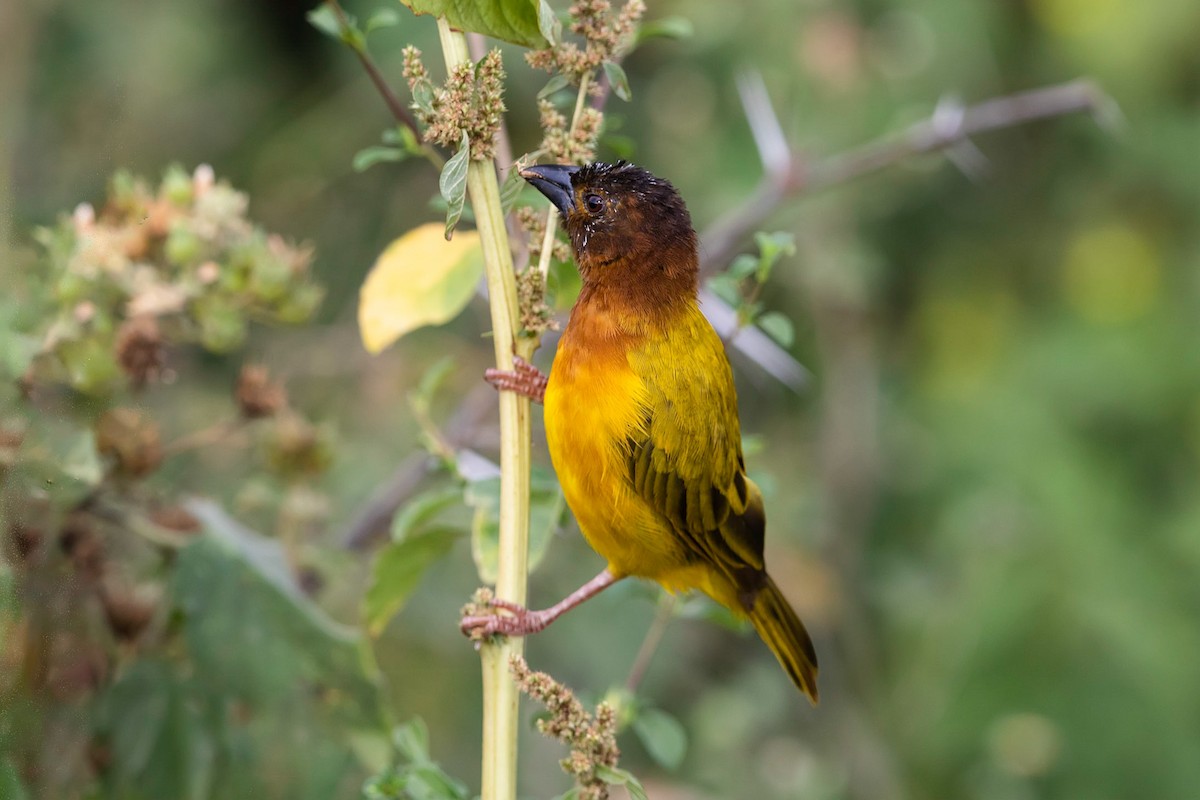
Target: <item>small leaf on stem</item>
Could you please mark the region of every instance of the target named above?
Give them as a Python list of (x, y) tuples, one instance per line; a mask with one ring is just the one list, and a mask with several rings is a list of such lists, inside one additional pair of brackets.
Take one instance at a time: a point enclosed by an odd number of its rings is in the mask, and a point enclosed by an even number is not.
[(352, 162), (353, 169), (357, 172), (363, 172), (375, 164), (383, 162), (398, 162), (404, 160), (411, 154), (407, 151), (399, 148), (382, 145), (376, 145), (367, 147), (357, 152), (354, 156)]
[(540, 32), (551, 46), (557, 45), (561, 41), (562, 24), (556, 13), (546, 0), (540, 0), (538, 7), (538, 24)]
[(687, 737), (684, 727), (677, 718), (661, 710), (653, 708), (645, 708), (639, 711), (632, 725), (633, 730), (649, 755), (661, 766), (673, 772), (681, 765), (687, 749)]
[(525, 185), (525, 181), (519, 174), (518, 165), (514, 165), (510, 169), (500, 190), (501, 214), (507, 215), (515, 203)]
[(390, 544), (381, 551), (372, 568), (372, 580), (364, 600), (364, 614), (368, 631), (373, 636), (378, 637), (392, 618), (401, 611), (427, 569), (449, 550), (460, 533), (452, 528), (434, 528), (425, 533)]
[(463, 130), (459, 150), (443, 167), (439, 180), (440, 193), (447, 203), (447, 214), (445, 230), (445, 238), (449, 241), (462, 214), (467, 192), (467, 177), (470, 155), (470, 143), (468, 133)]
[(566, 87), (569, 83), (569, 79), (567, 75), (560, 73), (553, 76), (537, 94), (537, 99), (543, 99)]
[(790, 318), (779, 312), (774, 311), (762, 315), (757, 321), (758, 326), (782, 347), (790, 348), (794, 342), (795, 338), (794, 326)]
[(596, 766), (596, 776), (610, 785), (618, 785), (626, 788), (632, 800), (648, 800), (648, 795), (639, 780), (629, 771), (616, 767), (600, 764)]
[(614, 92), (618, 97), (627, 102), (631, 100), (631, 91), (626, 74), (620, 64), (612, 61), (605, 61), (603, 65), (604, 70), (610, 84)]
[(642, 24), (638, 29), (635, 40), (636, 44), (640, 44), (645, 41), (652, 38), (685, 39), (694, 35), (694, 27), (689, 19), (679, 16), (671, 16)]
[(395, 26), (400, 24), (401, 19), (399, 14), (394, 8), (388, 7), (376, 9), (367, 20), (364, 30), (367, 35), (376, 29)]

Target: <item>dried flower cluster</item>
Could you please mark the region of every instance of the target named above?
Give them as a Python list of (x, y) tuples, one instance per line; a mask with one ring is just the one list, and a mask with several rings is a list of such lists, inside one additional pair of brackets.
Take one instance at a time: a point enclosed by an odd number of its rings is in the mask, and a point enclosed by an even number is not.
[(638, 23), (647, 8), (642, 0), (630, 0), (614, 15), (609, 0), (579, 0), (570, 7), (571, 23), (570, 30), (585, 40), (582, 47), (577, 43), (564, 41), (550, 48), (527, 53), (526, 59), (532, 67), (565, 74), (577, 85), (585, 75), (598, 68), (605, 62), (619, 57), (632, 39)]
[[(540, 256), (543, 243), (546, 223), (546, 218), (545, 214), (531, 206), (521, 206), (516, 209), (516, 217), (518, 225), (527, 234), (530, 259), (536, 261)], [(560, 262), (568, 262), (571, 257), (571, 251), (569, 243), (557, 237), (554, 241), (552, 255), (554, 259)]]
[(500, 50), (494, 48), (477, 64), (463, 63), (452, 71), (444, 86), (435, 88), (421, 59), (421, 50), (410, 45), (403, 50), (404, 64), (403, 72), (413, 96), (413, 108), (417, 116), (427, 127), (425, 134), (427, 139), (443, 147), (454, 148), (459, 145), (463, 130), (469, 135), (472, 159), (479, 161), (492, 160), (495, 154), (495, 137), (500, 128), (504, 111), (503, 92), (504, 72)]
[(281, 237), (265, 233), (246, 219), (247, 196), (216, 180), (210, 167), (200, 166), (191, 176), (178, 167), (170, 168), (156, 189), (124, 172), (113, 177), (107, 201), (98, 212), (85, 203), (57, 226), (37, 231), (45, 253), (43, 270), (50, 279), (57, 311), (38, 329), (39, 353), (25, 378), (30, 384), (63, 382), (92, 396), (110, 393), (123, 382), (137, 389), (164, 377), (167, 345), (194, 341), (213, 352), (228, 352), (244, 342), (250, 318), (276, 322), (307, 321), (321, 300), (322, 290), (310, 281), (311, 249), (287, 244)]
[(569, 756), (560, 762), (563, 770), (573, 777), (579, 789), (578, 797), (584, 800), (605, 800), (608, 796), (608, 783), (597, 775), (597, 767), (616, 768), (620, 753), (616, 743), (617, 720), (614, 709), (607, 703), (601, 702), (593, 715), (587, 712), (571, 690), (545, 673), (532, 671), (521, 657), (515, 656), (510, 660), (510, 669), (520, 690), (546, 706), (551, 716), (536, 723), (539, 731), (568, 745), (571, 749)]
[(582, 108), (573, 127), (568, 128), (566, 117), (559, 112), (550, 100), (544, 98), (538, 102), (540, 126), (543, 130), (543, 138), (540, 150), (544, 158), (553, 163), (584, 164), (594, 160), (596, 147), (603, 123), (603, 115), (599, 110), (589, 107)]
[(553, 316), (553, 311), (546, 302), (545, 297), (546, 281), (535, 265), (531, 264), (516, 275), (521, 328), (523, 335), (539, 338), (546, 330), (558, 330), (560, 326)]

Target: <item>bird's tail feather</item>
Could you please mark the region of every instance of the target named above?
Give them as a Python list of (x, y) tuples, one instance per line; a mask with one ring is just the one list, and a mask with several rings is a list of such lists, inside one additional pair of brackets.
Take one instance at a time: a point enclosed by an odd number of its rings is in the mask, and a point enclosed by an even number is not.
[(816, 654), (811, 640), (802, 622), (772, 580), (768, 576), (766, 584), (759, 593), (749, 616), (758, 634), (770, 648), (796, 686), (810, 698), (814, 705), (818, 702), (817, 678), (818, 670)]

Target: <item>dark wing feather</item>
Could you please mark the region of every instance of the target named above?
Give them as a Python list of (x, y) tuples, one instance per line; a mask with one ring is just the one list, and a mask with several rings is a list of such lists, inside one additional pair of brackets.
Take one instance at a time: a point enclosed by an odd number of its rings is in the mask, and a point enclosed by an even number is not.
[[(760, 493), (745, 475), (732, 374), (719, 340), (701, 316), (702, 329), (689, 329), (694, 346), (688, 349), (688, 365), (704, 367), (696, 371), (661, 368), (678, 362), (678, 352), (657, 352), (652, 348), (630, 356), (630, 363), (642, 378), (647, 390), (641, 422), (626, 440), (628, 478), (635, 492), (650, 504), (668, 523), (693, 558), (711, 564), (727, 576), (738, 591), (741, 603), (748, 611), (765, 580), (763, 568), (763, 541), (765, 524)], [(681, 344), (679, 335), (660, 346), (674, 350)]]

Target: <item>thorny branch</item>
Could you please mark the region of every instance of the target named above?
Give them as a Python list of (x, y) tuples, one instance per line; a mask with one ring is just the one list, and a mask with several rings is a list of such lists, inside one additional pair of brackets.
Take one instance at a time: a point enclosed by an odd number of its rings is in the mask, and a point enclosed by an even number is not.
[(767, 173), (750, 199), (713, 224), (701, 238), (701, 272), (710, 272), (730, 262), (741, 242), (785, 202), (874, 173), (911, 157), (945, 150), (969, 141), (976, 134), (1084, 111), (1109, 128), (1121, 119), (1115, 102), (1090, 80), (1082, 79), (998, 98), (967, 107), (943, 101), (930, 119), (914, 125), (899, 135), (890, 135), (839, 155), (808, 163), (789, 147), (786, 160), (781, 161), (773, 151), (764, 150), (760, 141), (766, 126), (778, 126), (768, 104), (764, 115), (759, 97), (747, 101), (745, 88), (743, 97)]
[[(410, 130), (418, 144), (423, 143), (422, 133), (414, 117), (394, 93), (376, 64), (365, 48), (352, 46), (354, 52), (395, 120)], [(325, 0), (337, 19), (344, 30), (350, 27), (348, 18), (337, 0)]]
[[(890, 135), (838, 155), (808, 164), (789, 145), (781, 151), (779, 141), (787, 142), (760, 81), (752, 76), (739, 81), (743, 102), (765, 169), (765, 176), (751, 198), (708, 227), (701, 235), (700, 266), (702, 273), (711, 273), (731, 260), (741, 242), (786, 203), (881, 170), (914, 156), (940, 151), (968, 142), (976, 134), (1069, 114), (1087, 112), (1108, 128), (1121, 120), (1117, 104), (1092, 81), (1084, 79), (989, 100), (966, 108), (944, 101), (930, 118), (897, 135)], [(808, 379), (805, 369), (757, 328), (736, 328), (736, 313), (717, 298), (702, 289), (701, 302), (713, 326), (735, 348), (749, 356), (770, 375), (796, 389)], [(412, 494), (430, 467), (427, 459), (417, 458), (407, 461), (372, 494), (372, 499), (341, 536), (344, 546), (355, 549), (367, 546), (380, 534), (393, 513)], [(602, 103), (607, 91), (593, 98), (593, 103)]]

